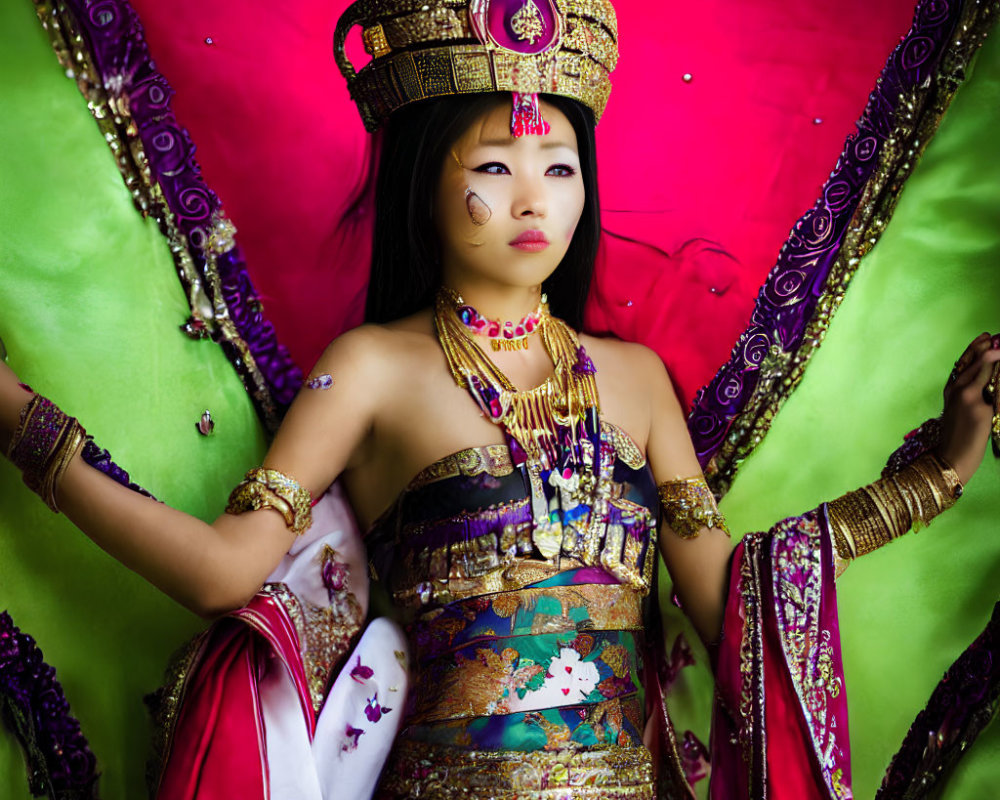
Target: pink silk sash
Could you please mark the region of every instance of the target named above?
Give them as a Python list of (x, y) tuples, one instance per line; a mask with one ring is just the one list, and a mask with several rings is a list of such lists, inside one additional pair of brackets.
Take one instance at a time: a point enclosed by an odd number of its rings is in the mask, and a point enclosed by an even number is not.
[(713, 719), (711, 800), (747, 800), (767, 797), (773, 800), (850, 800), (850, 756), (846, 699), (839, 639), (833, 557), (824, 506), (805, 515), (778, 523), (768, 533), (747, 535), (734, 554), (729, 595), (717, 668), (718, 695)]
[(257, 686), (269, 655), (273, 653), (289, 673), (298, 692), (303, 717), (311, 739), (316, 726), (299, 648), (298, 636), (285, 608), (264, 590), (253, 598), (249, 605), (218, 621), (205, 635), (185, 684), (186, 690), (173, 733), (171, 747), (156, 796), (158, 800), (212, 800), (235, 797), (247, 800), (267, 798), (269, 781), (262, 712)]

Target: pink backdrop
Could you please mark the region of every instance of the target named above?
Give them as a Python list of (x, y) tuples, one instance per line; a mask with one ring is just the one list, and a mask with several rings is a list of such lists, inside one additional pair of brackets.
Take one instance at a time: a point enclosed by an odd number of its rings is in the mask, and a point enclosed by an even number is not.
[[(656, 249), (605, 236), (587, 328), (652, 345), (664, 358), (685, 402), (714, 374), (747, 322), (754, 297), (795, 220), (812, 205), (891, 49), (910, 26), (912, 0), (826, 4), (772, 0), (704, 0), (698, 3), (618, 2), (621, 57), (608, 110), (598, 129), (600, 179), (606, 231), (652, 244)], [(370, 243), (370, 205), (347, 225), (339, 225), (346, 201), (365, 179), (366, 136), (332, 58), (332, 32), (345, 1), (302, 0), (293, 4), (134, 0), (156, 63), (176, 91), (173, 108), (196, 142), (202, 170), (240, 231), (238, 239), (266, 310), (281, 340), (306, 371), (331, 338), (361, 321)]]

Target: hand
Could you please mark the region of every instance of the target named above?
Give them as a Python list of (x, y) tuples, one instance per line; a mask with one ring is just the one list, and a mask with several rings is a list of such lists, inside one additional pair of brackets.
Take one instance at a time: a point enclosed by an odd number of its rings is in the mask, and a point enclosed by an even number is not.
[(942, 420), (942, 439), (936, 453), (954, 468), (963, 484), (967, 483), (981, 463), (990, 431), (993, 416), (997, 411), (998, 400), (995, 396), (987, 403), (984, 391), (1000, 361), (1000, 334), (992, 336), (984, 332), (972, 342), (957, 362), (944, 390), (944, 410)]

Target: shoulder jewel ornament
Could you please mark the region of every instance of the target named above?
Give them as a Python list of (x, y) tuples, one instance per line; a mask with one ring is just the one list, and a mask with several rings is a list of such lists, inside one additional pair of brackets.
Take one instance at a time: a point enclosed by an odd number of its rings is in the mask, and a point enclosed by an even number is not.
[[(597, 121), (604, 111), (611, 90), (610, 74), (617, 62), (617, 22), (612, 4), (607, 0), (357, 0), (341, 16), (334, 35), (334, 54), (367, 129), (375, 132), (398, 108), (425, 99), (469, 93), (510, 92), (514, 95), (512, 134), (544, 133), (546, 125), (538, 113), (537, 94), (548, 93), (572, 98), (591, 108)], [(365, 50), (373, 59), (357, 71), (344, 51), (349, 31), (360, 25)]]

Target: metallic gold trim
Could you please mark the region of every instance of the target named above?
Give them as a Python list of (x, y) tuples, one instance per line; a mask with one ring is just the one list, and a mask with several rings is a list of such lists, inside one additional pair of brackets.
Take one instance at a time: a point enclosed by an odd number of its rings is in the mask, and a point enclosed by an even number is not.
[(782, 405), (801, 381), (808, 363), (820, 345), (862, 259), (875, 245), (889, 222), (904, 186), (940, 123), (955, 94), (968, 73), (971, 61), (994, 24), (999, 3), (994, 2), (965, 2), (951, 41), (946, 47), (934, 77), (902, 95), (895, 116), (892, 132), (879, 153), (877, 169), (865, 189), (825, 283), (825, 292), (815, 309), (797, 350), (785, 353), (775, 344), (761, 366), (759, 381), (745, 407), (733, 421), (725, 438), (706, 467), (705, 474), (716, 496), (720, 498), (726, 493), (742, 463), (763, 439)]
[(514, 469), (507, 445), (502, 444), (469, 448), (447, 456), (436, 461), (422, 470), (410, 481), (405, 490), (409, 492), (435, 482), (449, 478), (462, 476), (467, 477), (474, 477), (485, 473), (493, 477), (502, 477), (512, 473)]
[(267, 429), (275, 432), (280, 421), (279, 411), (267, 383), (247, 343), (237, 328), (223, 293), (217, 259), (234, 246), (235, 227), (220, 211), (214, 215), (204, 254), (206, 265), (200, 270), (192, 253), (192, 246), (181, 229), (158, 182), (154, 179), (150, 163), (131, 112), (127, 93), (110, 93), (104, 85), (78, 21), (66, 4), (57, 0), (34, 0), (36, 14), (50, 38), (54, 52), (69, 76), (73, 77), (112, 153), (115, 161), (137, 209), (143, 217), (153, 217), (166, 239), (193, 316), (205, 324), (213, 339), (232, 351), (226, 353), (235, 366)]
[(425, 797), (441, 800), (560, 800), (571, 796), (575, 800), (656, 800), (651, 754), (644, 747), (624, 748), (609, 746), (595, 748), (548, 751), (486, 751), (427, 744), (405, 740), (397, 741), (382, 776), (376, 796), (389, 800), (397, 798)]

